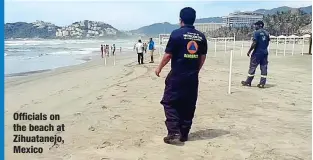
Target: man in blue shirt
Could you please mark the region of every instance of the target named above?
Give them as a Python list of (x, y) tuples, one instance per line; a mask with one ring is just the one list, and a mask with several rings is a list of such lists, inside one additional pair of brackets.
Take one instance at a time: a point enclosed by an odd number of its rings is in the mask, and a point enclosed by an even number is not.
[(148, 44), (149, 52), (150, 52), (151, 60), (149, 63), (154, 63), (153, 57), (153, 53), (155, 49), (154, 44), (154, 42), (151, 37), (150, 40)]
[(203, 33), (197, 31), (193, 25), (196, 17), (196, 11), (189, 7), (185, 7), (180, 12), (180, 28), (173, 31), (171, 34), (165, 50), (165, 53), (161, 62), (154, 72), (158, 76), (165, 65), (171, 60), (171, 69), (165, 81), (165, 88), (163, 97), (160, 103), (164, 106), (166, 120), (165, 122), (168, 132), (167, 136), (163, 139), (165, 143), (172, 144), (179, 144), (188, 140), (188, 135), (192, 124), (192, 120), (194, 116), (198, 94), (198, 78), (199, 72), (205, 61), (207, 50), (207, 41)]
[(268, 47), (270, 39), (269, 34), (266, 30), (263, 29), (264, 25), (263, 21), (259, 21), (254, 24), (255, 26), (256, 31), (255, 32), (254, 31), (253, 42), (250, 49), (247, 54), (248, 58), (249, 57), (252, 50), (253, 50), (250, 61), (250, 65), (248, 73), (248, 76), (246, 80), (241, 82), (243, 86), (251, 86), (251, 83), (254, 77), (255, 71), (258, 65), (260, 64), (261, 73), (261, 77), (260, 82), (257, 86), (260, 88), (264, 88), (264, 86), (266, 83), (267, 72), (268, 58)]

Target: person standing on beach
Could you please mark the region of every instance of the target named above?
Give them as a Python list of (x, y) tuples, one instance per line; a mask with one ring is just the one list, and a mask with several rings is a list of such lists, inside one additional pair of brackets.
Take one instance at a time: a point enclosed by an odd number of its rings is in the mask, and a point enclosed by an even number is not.
[(103, 59), (103, 54), (104, 50), (103, 45), (101, 45), (101, 56)]
[(253, 37), (253, 42), (247, 54), (248, 57), (250, 57), (250, 53), (252, 52), (250, 60), (250, 64), (248, 74), (246, 81), (242, 81), (241, 84), (244, 86), (251, 86), (251, 83), (254, 77), (255, 71), (258, 65), (260, 65), (261, 75), (260, 83), (256, 86), (263, 89), (266, 83), (267, 74), (268, 58), (268, 47), (270, 39), (269, 34), (266, 30), (263, 29), (264, 25), (263, 21), (259, 21), (254, 24), (256, 30)]
[(194, 24), (196, 17), (196, 12), (193, 8), (187, 7), (180, 10), (180, 28), (172, 32), (168, 41), (163, 58), (158, 67), (156, 68), (155, 73), (158, 77), (163, 67), (171, 60), (171, 70), (167, 76), (165, 83), (164, 95), (160, 103), (163, 105), (166, 119), (165, 122), (168, 132), (167, 136), (162, 140), (168, 144), (178, 144), (188, 140), (188, 135), (192, 125), (192, 121), (194, 116), (198, 94), (199, 72), (205, 62), (207, 51), (207, 41), (204, 34), (195, 29)]
[(142, 42), (140, 41), (142, 40), (138, 40), (138, 43), (136, 43), (135, 48), (137, 52), (138, 58), (138, 64), (144, 64), (143, 61), (143, 57), (144, 47)]
[(104, 56), (106, 56), (107, 51), (106, 46), (106, 44), (103, 45), (104, 52)]
[(144, 43), (144, 48), (145, 54), (147, 51), (147, 45), (148, 44)]
[(152, 60), (148, 63), (154, 63), (153, 54), (155, 49), (154, 44), (154, 42), (151, 37), (150, 40), (148, 44), (149, 51), (151, 59)]
[(109, 53), (110, 48), (109, 50), (109, 45), (106, 45), (107, 56), (109, 56), (110, 51)]

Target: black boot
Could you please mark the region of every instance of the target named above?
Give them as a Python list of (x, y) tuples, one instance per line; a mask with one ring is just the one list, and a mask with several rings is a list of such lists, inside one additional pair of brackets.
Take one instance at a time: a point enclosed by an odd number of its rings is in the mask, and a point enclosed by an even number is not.
[(181, 142), (185, 142), (188, 141), (188, 134), (186, 135), (181, 135), (180, 140)]
[(265, 84), (258, 84), (257, 87), (260, 88), (265, 88), (264, 85)]
[(163, 139), (165, 143), (169, 144), (178, 145), (183, 143), (180, 141), (180, 135), (178, 134), (170, 134), (165, 137)]
[(247, 86), (251, 87), (251, 83), (249, 83), (245, 81), (241, 81), (241, 83), (243, 86)]
[(183, 142), (188, 141), (189, 130), (191, 129), (185, 128), (182, 127), (180, 130), (181, 132), (180, 141)]

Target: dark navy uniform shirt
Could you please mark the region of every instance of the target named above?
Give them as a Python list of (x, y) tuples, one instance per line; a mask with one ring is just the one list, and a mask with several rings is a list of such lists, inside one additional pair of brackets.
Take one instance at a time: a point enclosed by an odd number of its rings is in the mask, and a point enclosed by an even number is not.
[(255, 54), (268, 54), (268, 50), (267, 50), (269, 43), (270, 40), (269, 33), (263, 29), (259, 29), (254, 32), (253, 40), (256, 41), (256, 46), (253, 52)]
[(199, 71), (200, 61), (200, 56), (203, 55), (207, 54), (207, 41), (203, 33), (199, 32), (193, 27), (195, 26), (187, 25), (175, 30), (171, 33), (171, 34), (165, 50), (166, 53), (171, 54), (172, 54), (171, 65), (171, 73), (169, 74), (180, 76), (187, 75), (185, 76), (198, 75)]

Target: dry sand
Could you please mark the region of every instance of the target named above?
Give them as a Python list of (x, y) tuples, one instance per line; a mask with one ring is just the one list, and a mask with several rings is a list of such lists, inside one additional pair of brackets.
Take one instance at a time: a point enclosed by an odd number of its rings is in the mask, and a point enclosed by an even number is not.
[[(162, 140), (167, 132), (164, 123), (165, 116), (162, 107), (159, 102), (163, 93), (165, 77), (169, 71), (169, 65), (162, 71), (160, 79), (153, 74), (157, 63), (149, 65), (147, 57), (144, 65), (137, 65), (136, 56), (133, 52), (127, 57), (119, 58), (115, 67), (109, 59), (108, 66), (104, 67), (102, 60), (95, 60), (82, 65), (63, 68), (48, 72), (22, 77), (7, 78), (6, 83), (5, 97), (6, 123), (6, 159), (11, 160), (106, 160), (174, 160), (178, 159), (193, 160), (262, 160), (266, 159), (283, 160), (296, 160), (301, 159), (308, 160), (312, 158), (311, 115), (312, 92), (311, 88), (312, 60), (310, 55), (301, 56), (298, 52), (295, 56), (269, 56), (269, 69), (268, 88), (262, 89), (255, 87), (259, 80), (259, 68), (252, 87), (242, 87), (239, 82), (246, 78), (249, 60), (246, 56), (240, 56), (240, 50), (235, 52), (233, 64), (233, 86), (231, 95), (227, 94), (229, 56), (220, 51), (215, 58), (211, 50), (200, 76), (200, 87), (196, 113), (189, 141), (182, 146), (175, 146), (164, 144)], [(38, 143), (13, 143), (13, 123), (26, 124), (65, 124), (65, 132), (18, 132), (27, 135), (59, 135), (65, 140), (64, 144)], [(31, 112), (50, 114), (61, 114), (61, 121), (13, 121), (13, 112)], [(44, 154), (13, 154), (13, 145), (30, 146), (44, 147)]]

